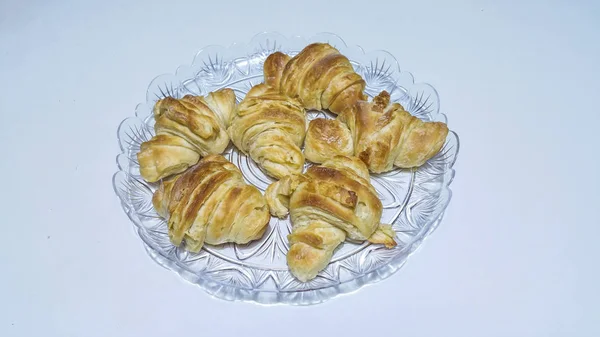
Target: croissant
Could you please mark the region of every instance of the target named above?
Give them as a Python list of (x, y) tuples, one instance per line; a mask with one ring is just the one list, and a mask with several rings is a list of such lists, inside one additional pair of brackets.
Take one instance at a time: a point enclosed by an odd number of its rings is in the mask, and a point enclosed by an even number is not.
[(301, 172), (305, 161), (301, 149), (304, 140), (306, 129), (305, 111), (300, 102), (282, 94), (265, 84), (261, 83), (251, 88), (245, 97), (235, 109), (228, 132), (234, 144), (239, 150), (248, 155), (271, 176), (278, 179), (287, 175)]
[(203, 96), (197, 96), (187, 95), (180, 99), (169, 97), (158, 100), (153, 109), (155, 121), (154, 127), (156, 135), (148, 141), (141, 144), (140, 151), (137, 155), (141, 175), (147, 182), (155, 182), (171, 175), (183, 172), (189, 167), (197, 162), (201, 156), (223, 153), (229, 143), (229, 137), (226, 131), (235, 105), (235, 95), (232, 89), (222, 89)]
[(312, 43), (307, 46), (298, 54), (291, 58), (282, 52), (276, 52), (268, 56), (264, 64), (264, 73), (265, 83), (286, 95), (298, 99), (307, 110), (318, 110), (327, 109), (336, 114), (353, 105), (357, 100), (367, 99), (363, 92), (366, 84), (362, 77), (356, 73), (348, 58), (341, 54), (338, 49), (326, 43)]
[(269, 211), (264, 197), (256, 187), (246, 184), (239, 169), (220, 154), (212, 154), (202, 158), (199, 162), (182, 173), (163, 180), (152, 198), (152, 202), (158, 214), (168, 220), (168, 232), (171, 243), (178, 246), (185, 241), (185, 249), (192, 252), (198, 252), (205, 244), (216, 245), (228, 242), (244, 244), (262, 237), (270, 219)]
[(291, 272), (298, 280), (305, 282), (315, 278), (317, 274), (327, 266), (337, 246), (347, 238), (359, 241), (367, 240), (373, 243), (383, 244), (389, 248), (396, 246), (394, 238), (395, 234), (390, 225), (381, 225), (380, 220), (383, 208), (375, 190), (371, 184), (368, 170), (364, 163), (357, 158), (346, 156), (335, 156), (318, 166), (311, 166), (305, 174), (290, 175), (270, 185), (264, 193), (272, 215), (282, 218), (289, 213), (292, 224), (292, 233), (288, 235), (290, 248), (287, 254), (287, 263)]
[(401, 168), (408, 168), (419, 167), (438, 153), (445, 142), (449, 130), (446, 124), (441, 122), (425, 122), (405, 111), (401, 104), (397, 103), (390, 104), (390, 95), (384, 90), (370, 102), (364, 101), (358, 101), (355, 105), (341, 113), (338, 117), (340, 121), (347, 125), (352, 136), (354, 148), (354, 155), (360, 158), (368, 167), (371, 172), (380, 173), (392, 170), (394, 166)]

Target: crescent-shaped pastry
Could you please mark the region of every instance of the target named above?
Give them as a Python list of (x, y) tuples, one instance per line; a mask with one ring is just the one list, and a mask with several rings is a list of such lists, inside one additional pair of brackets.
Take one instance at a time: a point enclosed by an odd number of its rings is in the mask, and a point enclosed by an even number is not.
[(395, 103), (390, 104), (390, 95), (384, 90), (370, 102), (364, 101), (359, 101), (353, 106), (339, 115), (338, 119), (347, 125), (352, 135), (354, 146), (354, 155), (360, 158), (368, 167), (371, 172), (380, 173), (392, 170), (395, 166), (401, 168), (412, 168), (421, 166), (439, 152), (445, 142), (449, 130), (446, 124), (441, 122), (426, 122), (412, 115), (403, 108), (401, 104)]
[(261, 238), (270, 220), (269, 210), (264, 197), (256, 187), (246, 184), (240, 170), (220, 154), (204, 156), (199, 162), (182, 173), (161, 181), (160, 187), (153, 196), (152, 202), (158, 214), (167, 219), (169, 237), (172, 243), (177, 246), (185, 241), (185, 249), (192, 252), (198, 252), (206, 244), (216, 245), (231, 242), (242, 244)]
[(156, 135), (150, 140), (141, 144), (140, 151), (137, 156), (140, 167), (140, 174), (147, 182), (155, 182), (166, 177), (182, 172), (192, 165), (198, 162), (199, 158), (211, 154), (220, 154), (226, 149), (229, 143), (229, 137), (226, 131), (230, 121), (235, 105), (235, 95), (232, 89), (222, 89), (203, 96), (197, 96), (187, 95), (180, 99), (169, 97), (158, 100), (154, 107), (155, 129)]
[(268, 56), (264, 63), (265, 83), (286, 95), (290, 97), (298, 99), (307, 110), (317, 110), (326, 109), (336, 114), (351, 106), (357, 101), (366, 98), (363, 92), (366, 84), (364, 80), (354, 69), (348, 58), (340, 53), (339, 50), (327, 43), (312, 43), (307, 46), (298, 54), (291, 58), (282, 52), (276, 52)]
[(282, 94), (265, 84), (261, 83), (253, 87), (236, 108), (228, 132), (235, 146), (244, 153), (250, 156), (269, 176), (279, 179), (290, 174), (301, 173), (305, 162), (301, 147), (305, 137), (306, 127), (305, 110), (298, 101)]
[(369, 173), (364, 163), (355, 157), (336, 156), (317, 166), (311, 166), (305, 174), (287, 176), (269, 186), (264, 194), (273, 216), (284, 217), (289, 213), (292, 224), (292, 232), (288, 237), (290, 248), (287, 254), (287, 262), (291, 272), (296, 278), (303, 282), (313, 279), (330, 261), (336, 247), (347, 238), (358, 241), (368, 241), (391, 247), (396, 245), (394, 232), (389, 225), (381, 225), (380, 220), (382, 213), (382, 204), (370, 182)]

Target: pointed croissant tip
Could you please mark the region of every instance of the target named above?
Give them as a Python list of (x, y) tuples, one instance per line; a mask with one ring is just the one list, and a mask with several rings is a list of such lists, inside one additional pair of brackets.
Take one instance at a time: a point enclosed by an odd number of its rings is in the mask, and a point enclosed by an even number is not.
[(265, 61), (263, 67), (264, 82), (271, 87), (277, 90), (279, 90), (280, 83), (283, 71), (286, 66), (290, 60), (290, 56), (280, 51), (276, 51), (268, 56)]
[(227, 87), (216, 90), (215, 92), (231, 95), (232, 94), (234, 95), (235, 93), (233, 89)]
[(267, 58), (274, 58), (289, 57), (288, 55), (281, 51), (275, 51), (267, 56)]

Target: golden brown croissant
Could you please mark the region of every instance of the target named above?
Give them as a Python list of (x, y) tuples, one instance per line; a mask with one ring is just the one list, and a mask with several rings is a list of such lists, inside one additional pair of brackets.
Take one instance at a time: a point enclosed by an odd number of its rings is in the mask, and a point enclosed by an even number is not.
[(327, 43), (312, 43), (307, 46), (298, 54), (292, 58), (280, 52), (276, 52), (268, 56), (264, 64), (264, 73), (265, 83), (286, 95), (298, 99), (307, 110), (315, 110), (327, 109), (332, 112), (338, 114), (346, 108), (353, 105), (357, 100), (367, 99), (363, 92), (366, 83), (362, 77), (356, 73), (350, 61), (335, 48)]
[(287, 262), (292, 274), (302, 282), (310, 281), (329, 263), (336, 247), (347, 238), (354, 240), (384, 244), (388, 248), (396, 245), (394, 238), (395, 234), (389, 225), (379, 224), (382, 213), (382, 204), (370, 182), (369, 172), (364, 163), (357, 158), (346, 156), (336, 156), (320, 165), (310, 167), (305, 174), (290, 175), (270, 185), (266, 190), (265, 195), (271, 212), (274, 216), (285, 217), (289, 211), (293, 231), (288, 237), (290, 248), (287, 254)]
[(271, 176), (278, 179), (289, 174), (300, 173), (304, 165), (304, 157), (300, 148), (304, 140), (306, 129), (305, 110), (297, 100), (284, 95), (264, 84), (258, 84), (252, 88), (236, 108), (228, 132), (233, 142), (237, 148), (249, 156)]
[(198, 162), (200, 157), (210, 154), (218, 154), (223, 152), (229, 144), (229, 137), (226, 131), (235, 105), (235, 95), (232, 89), (222, 89), (203, 96), (195, 96), (187, 95), (180, 99), (169, 97), (158, 100), (154, 107), (155, 129), (156, 135), (150, 140), (141, 144), (140, 151), (137, 155), (141, 175), (146, 181), (155, 182), (161, 179), (184, 171), (190, 166)]
[(244, 244), (262, 237), (270, 219), (269, 211), (264, 197), (256, 187), (246, 184), (239, 169), (221, 155), (213, 154), (205, 157), (183, 173), (163, 180), (154, 195), (152, 201), (157, 213), (168, 220), (168, 227), (169, 237), (172, 243), (178, 247), (184, 241), (186, 250), (198, 253), (204, 244), (216, 245), (228, 242)]
[(355, 106), (344, 111), (334, 120), (318, 118), (311, 121), (306, 134), (304, 152), (307, 159), (315, 163), (321, 163), (334, 155), (355, 155), (365, 162), (371, 172), (379, 173), (391, 170), (394, 165), (403, 168), (417, 167), (422, 165), (439, 151), (444, 142), (448, 132), (448, 128), (444, 123), (436, 122), (424, 122), (406, 112), (400, 104), (396, 103), (389, 106), (389, 95), (385, 92), (381, 92), (372, 103), (364, 101), (358, 101)]
[(449, 131), (447, 125), (441, 122), (425, 122), (407, 112), (399, 103), (390, 104), (390, 95), (384, 90), (370, 102), (364, 101), (359, 101), (352, 107), (344, 111), (337, 118), (348, 126), (352, 135), (354, 147), (354, 155), (360, 158), (368, 167), (371, 172), (378, 173), (389, 171), (395, 166), (402, 168), (408, 168), (419, 167), (439, 152), (445, 141)]

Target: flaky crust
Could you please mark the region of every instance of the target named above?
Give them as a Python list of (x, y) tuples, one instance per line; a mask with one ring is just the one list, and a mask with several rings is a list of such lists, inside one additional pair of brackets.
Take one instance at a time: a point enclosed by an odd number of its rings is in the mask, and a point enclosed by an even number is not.
[(188, 167), (196, 163), (201, 156), (223, 153), (229, 143), (229, 137), (226, 131), (229, 124), (235, 105), (235, 95), (232, 89), (223, 89), (210, 93), (204, 97), (187, 95), (180, 99), (169, 97), (158, 100), (154, 107), (155, 126), (154, 127), (156, 135), (150, 140), (141, 144), (140, 151), (137, 155), (141, 175), (146, 181), (155, 182), (166, 177), (185, 171)]
[(276, 52), (267, 57), (263, 66), (264, 79), (264, 83), (268, 86), (273, 88), (279, 92), (282, 74), (286, 64), (289, 62), (290, 58), (289, 56), (280, 52)]
[(304, 152), (306, 159), (314, 163), (321, 163), (337, 155), (349, 156), (353, 156), (353, 140), (350, 131), (346, 125), (337, 119), (316, 118), (310, 121), (305, 139)]
[(153, 196), (153, 205), (159, 214), (168, 220), (169, 237), (172, 243), (178, 247), (184, 241), (186, 250), (198, 253), (204, 244), (216, 245), (228, 242), (244, 244), (262, 237), (270, 219), (269, 211), (264, 197), (256, 187), (246, 184), (239, 169), (221, 155), (208, 155), (183, 173), (164, 180)]
[(264, 75), (267, 84), (288, 96), (298, 99), (307, 110), (318, 109), (316, 110), (326, 109), (337, 114), (358, 101), (367, 97), (363, 93), (366, 83), (360, 75), (356, 73), (350, 61), (335, 48), (327, 43), (312, 43), (307, 46), (298, 54), (291, 58), (280, 52), (276, 52), (270, 55), (265, 62)]
[(407, 112), (399, 103), (390, 104), (390, 95), (384, 90), (370, 102), (364, 101), (359, 101), (352, 107), (344, 111), (338, 118), (348, 126), (352, 135), (354, 146), (354, 155), (360, 158), (368, 167), (371, 172), (380, 173), (389, 171), (395, 167), (406, 168), (419, 167), (439, 152), (445, 141), (449, 131), (447, 125), (441, 122), (425, 122)]
[(371, 184), (368, 170), (364, 163), (357, 158), (348, 156), (336, 156), (317, 166), (311, 166), (306, 173), (286, 177), (270, 185), (264, 193), (272, 215), (284, 218), (289, 213), (293, 227), (292, 232), (288, 237), (290, 244), (287, 260), (290, 271), (300, 280), (305, 282), (315, 277), (329, 262), (336, 247), (347, 238), (360, 241), (368, 240), (374, 243), (380, 243), (390, 247), (396, 246), (390, 226), (381, 225), (382, 205), (375, 190)]
[(228, 132), (233, 142), (238, 149), (248, 155), (272, 177), (279, 179), (287, 175), (301, 172), (305, 161), (301, 148), (305, 135), (306, 129), (305, 110), (298, 101), (282, 94), (265, 84), (258, 84), (251, 89), (235, 110)]

